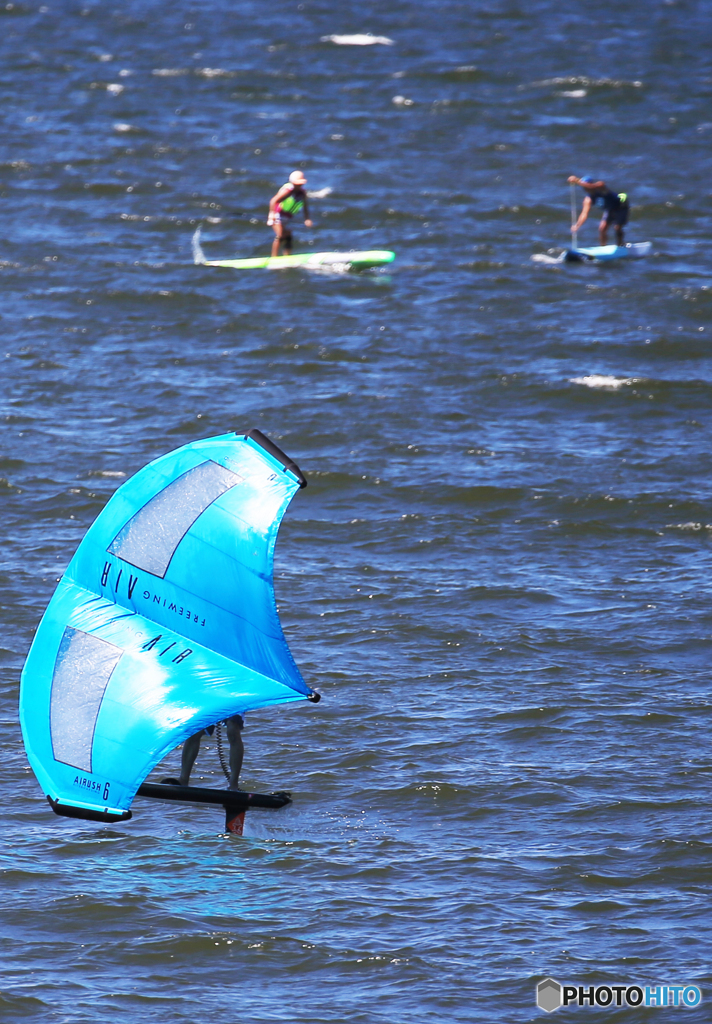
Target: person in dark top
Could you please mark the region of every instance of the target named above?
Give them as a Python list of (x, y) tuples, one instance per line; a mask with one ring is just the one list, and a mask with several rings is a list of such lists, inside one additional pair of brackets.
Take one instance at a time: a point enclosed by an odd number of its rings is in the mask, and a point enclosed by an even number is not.
[(607, 187), (606, 183), (602, 180), (595, 180), (590, 177), (578, 177), (571, 175), (568, 179), (568, 184), (579, 185), (584, 189), (585, 193), (581, 212), (576, 222), (571, 229), (572, 233), (576, 233), (581, 226), (585, 223), (591, 210), (594, 205), (603, 207), (603, 214), (599, 226), (599, 236), (601, 245), (607, 245), (607, 233), (609, 225), (614, 225), (616, 242), (619, 246), (624, 244), (624, 228), (627, 223), (629, 214), (629, 205), (626, 193), (616, 193)]

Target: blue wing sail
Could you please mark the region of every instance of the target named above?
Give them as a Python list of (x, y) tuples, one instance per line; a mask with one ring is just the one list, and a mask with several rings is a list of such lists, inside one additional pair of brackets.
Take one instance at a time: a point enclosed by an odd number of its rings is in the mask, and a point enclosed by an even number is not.
[(118, 489), (86, 534), (43, 616), (23, 670), (20, 693), (20, 720), (29, 761), (49, 801), (78, 816), (124, 818), (139, 785), (165, 754), (196, 731), (231, 715), (274, 704), (313, 698), (289, 651), (277, 614), (272, 578), (274, 548), (280, 522), (295, 491), (306, 483), (298, 468), (256, 430), (247, 435), (230, 434), (189, 444), (152, 462)]

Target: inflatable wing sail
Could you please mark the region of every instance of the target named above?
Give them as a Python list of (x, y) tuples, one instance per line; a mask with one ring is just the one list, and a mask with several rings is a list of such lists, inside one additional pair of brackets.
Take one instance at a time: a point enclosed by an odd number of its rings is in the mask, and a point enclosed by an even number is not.
[(129, 806), (141, 782), (169, 751), (202, 728), (234, 714), (274, 704), (319, 697), (304, 682), (286, 644), (277, 613), (272, 582), (273, 553), (279, 525), (293, 494), (307, 483), (296, 465), (258, 430), (244, 435), (229, 434), (187, 445), (152, 462), (118, 489), (86, 534), (46, 610), (28, 656), (21, 680), (20, 719), (29, 762), (56, 813), (107, 821), (131, 817)]

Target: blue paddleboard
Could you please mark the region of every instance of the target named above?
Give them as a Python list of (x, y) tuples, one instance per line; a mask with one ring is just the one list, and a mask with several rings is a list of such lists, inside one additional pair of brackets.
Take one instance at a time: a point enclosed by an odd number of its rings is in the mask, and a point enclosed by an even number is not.
[(625, 258), (642, 258), (648, 256), (652, 251), (652, 242), (644, 242), (640, 243), (630, 243), (620, 246), (614, 244), (610, 245), (579, 248), (573, 248), (566, 251), (565, 256), (565, 262), (603, 262)]

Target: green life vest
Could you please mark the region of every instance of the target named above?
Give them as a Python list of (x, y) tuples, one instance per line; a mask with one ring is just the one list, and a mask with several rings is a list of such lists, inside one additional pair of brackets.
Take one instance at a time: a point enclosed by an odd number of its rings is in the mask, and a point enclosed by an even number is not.
[(280, 201), (278, 205), (279, 211), (289, 216), (299, 213), (304, 208), (304, 200), (300, 198), (295, 198), (293, 193), (294, 191), (294, 186), (292, 186), (292, 193)]

